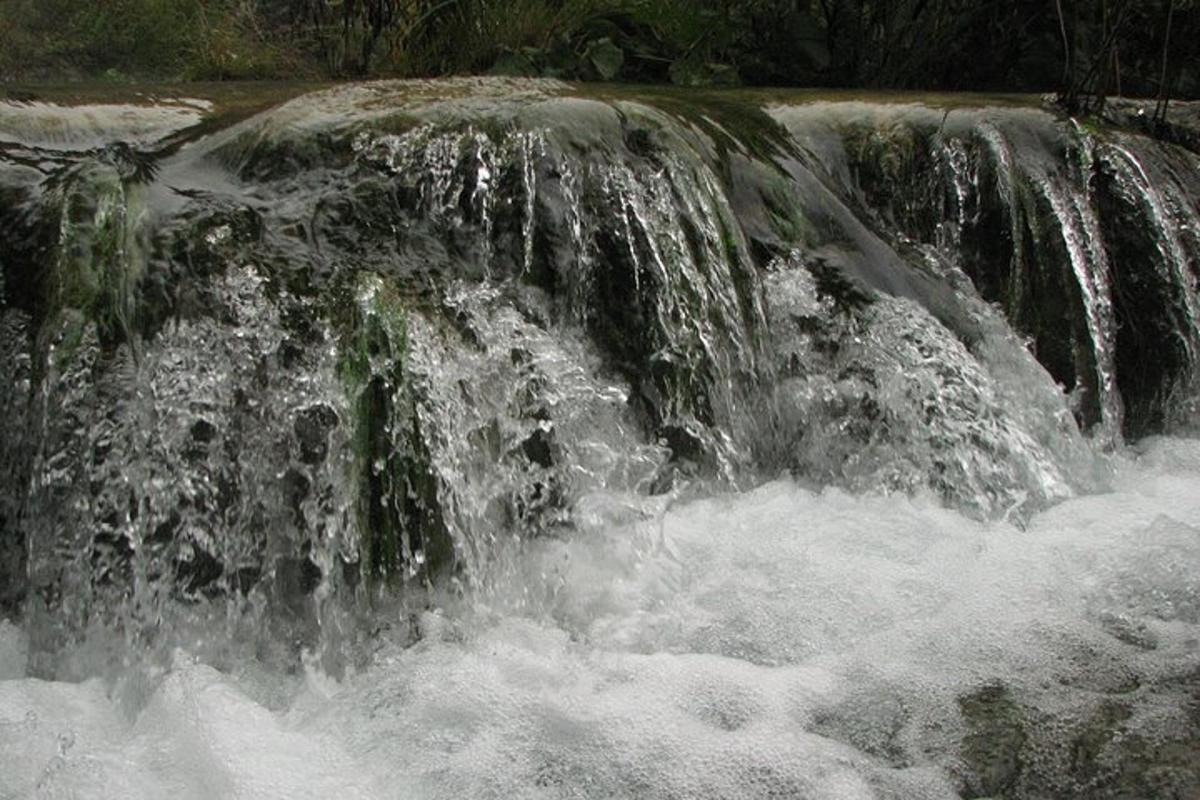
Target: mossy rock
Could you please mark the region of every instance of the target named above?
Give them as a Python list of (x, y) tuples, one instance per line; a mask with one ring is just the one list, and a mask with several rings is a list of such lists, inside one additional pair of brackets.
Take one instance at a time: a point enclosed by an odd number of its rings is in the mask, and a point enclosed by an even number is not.
[(966, 797), (1005, 797), (1018, 786), (1024, 768), (1023, 755), (1028, 739), (1026, 715), (1008, 688), (1000, 684), (990, 684), (958, 699), (959, 708), (968, 727), (968, 731), (962, 742), (961, 756), (969, 771), (965, 777)]
[(69, 175), (50, 199), (57, 207), (49, 219), (56, 220), (59, 228), (57, 247), (45, 284), (44, 322), (56, 328), (61, 324), (68, 327), (55, 356), (61, 360), (70, 360), (85, 326), (92, 323), (97, 325), (101, 343), (107, 347), (132, 339), (137, 323), (137, 287), (145, 266), (136, 233), (139, 210), (139, 189), (124, 182), (116, 168), (101, 162), (83, 165)]
[(416, 405), (417, 400), (406, 362), (408, 345), (407, 316), (403, 299), (390, 284), (374, 273), (361, 273), (353, 284), (350, 311), (341, 343), (341, 374), (350, 406), (359, 538), (360, 568), (363, 576), (373, 585), (393, 585), (415, 577), (427, 577), (452, 564), (453, 546), (441, 510), (439, 481), (432, 467)]

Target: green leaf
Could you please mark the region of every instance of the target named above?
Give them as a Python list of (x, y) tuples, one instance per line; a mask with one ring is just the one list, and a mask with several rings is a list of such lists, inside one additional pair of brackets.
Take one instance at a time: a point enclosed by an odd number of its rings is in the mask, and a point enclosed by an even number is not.
[(675, 61), (669, 69), (669, 75), (672, 82), (676, 85), (688, 87), (726, 87), (737, 86), (741, 82), (736, 67), (730, 65), (707, 63), (695, 58), (687, 58)]
[(824, 40), (826, 35), (826, 26), (808, 11), (797, 11), (791, 19), (791, 26), (797, 38), (808, 40)]
[(525, 53), (505, 52), (498, 58), (489, 71), (491, 75), (514, 77), (528, 77), (537, 75), (538, 71), (532, 60)]
[(799, 50), (808, 60), (811, 66), (816, 69), (821, 70), (827, 69), (830, 65), (831, 61), (831, 55), (827, 46), (824, 41), (812, 39), (799, 41)]
[(736, 67), (732, 65), (722, 64), (708, 64), (710, 85), (721, 87), (734, 87), (741, 85), (741, 80)]
[(597, 41), (605, 38), (615, 41), (622, 36), (622, 29), (610, 19), (605, 17), (593, 17), (583, 23), (580, 38), (592, 41)]
[(669, 69), (669, 75), (672, 83), (679, 86), (694, 87), (708, 85), (708, 75), (703, 63), (695, 59), (680, 59), (672, 63)]
[(606, 81), (614, 79), (619, 73), (624, 63), (624, 52), (608, 38), (605, 37), (590, 43), (584, 57), (594, 68), (601, 79)]

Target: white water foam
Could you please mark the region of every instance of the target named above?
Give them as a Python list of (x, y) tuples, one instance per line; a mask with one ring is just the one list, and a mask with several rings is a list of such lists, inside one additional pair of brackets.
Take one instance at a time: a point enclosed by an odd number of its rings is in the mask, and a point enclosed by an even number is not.
[[(741, 495), (690, 501), (664, 511), (583, 527), (568, 538), (538, 540), (521, 547), (485, 596), (424, 613), (416, 645), (382, 644), (371, 666), (339, 683), (315, 674), (297, 680), (293, 699), (272, 710), (256, 701), (282, 680), (248, 665), (233, 677), (180, 656), (134, 706), (111, 698), (100, 683), (51, 683), (15, 676), (24, 660), (24, 638), (13, 626), (0, 626), (0, 709), (0, 797), (290, 798), (305, 797), (448, 798), (670, 797), (955, 798), (963, 791), (961, 742), (969, 730), (961, 699), (987, 686), (1002, 686), (1012, 702), (1047, 719), (1079, 720), (1116, 696), (1133, 709), (1120, 734), (1171, 738), (1187, 712), (1167, 688), (1200, 672), (1200, 440), (1159, 439), (1118, 460), (1113, 492), (1070, 500), (1034, 517), (1026, 529), (973, 521), (928, 500), (811, 491), (781, 480)], [(1071, 756), (1046, 745), (1027, 768), (1047, 769)]]
[(83, 151), (121, 141), (135, 147), (153, 144), (169, 135), (201, 122), (213, 107), (210, 101), (191, 99), (163, 100), (153, 105), (118, 104), (63, 106), (40, 102), (30, 103), (0, 102), (0, 143), (62, 151)]

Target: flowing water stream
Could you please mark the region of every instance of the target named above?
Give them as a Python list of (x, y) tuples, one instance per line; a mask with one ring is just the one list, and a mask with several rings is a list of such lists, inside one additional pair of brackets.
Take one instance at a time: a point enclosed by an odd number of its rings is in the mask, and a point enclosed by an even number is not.
[(803, 93), (582, 89), (554, 82), (487, 80), (349, 85), (226, 113), (220, 99), (0, 104), (0, 364), (11, 379), (0, 395), (0, 722), (0, 797), (1191, 798), (1200, 793), (1200, 444), (1200, 318), (1200, 156), (1110, 126), (1080, 125), (1022, 98), (836, 98)]

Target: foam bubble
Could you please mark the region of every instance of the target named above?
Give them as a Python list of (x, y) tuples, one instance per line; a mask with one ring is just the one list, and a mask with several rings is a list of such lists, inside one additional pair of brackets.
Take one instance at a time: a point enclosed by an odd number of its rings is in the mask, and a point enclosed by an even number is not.
[(24, 677), (26, 673), (28, 657), (28, 641), (23, 631), (7, 620), (0, 620), (0, 680), (18, 679)]
[(1032, 518), (1026, 528), (975, 521), (923, 499), (810, 491), (782, 480), (742, 495), (693, 501), (657, 517), (585, 528), (569, 538), (532, 541), (497, 571), (504, 576), (483, 599), (424, 613), (417, 644), (383, 644), (371, 666), (337, 684), (312, 680), (288, 709), (272, 712), (252, 701), (232, 677), (181, 660), (129, 722), (98, 684), (0, 683), (0, 773), (13, 776), (16, 794), (73, 791), (78, 796), (418, 797), (674, 797), (946, 798), (995, 795), (1101, 797), (1115, 791), (1188, 793), (1200, 779), (1190, 754), (1200, 740), (1194, 697), (1200, 666), (1200, 442), (1163, 439), (1118, 464), (1112, 493), (1073, 499)]

